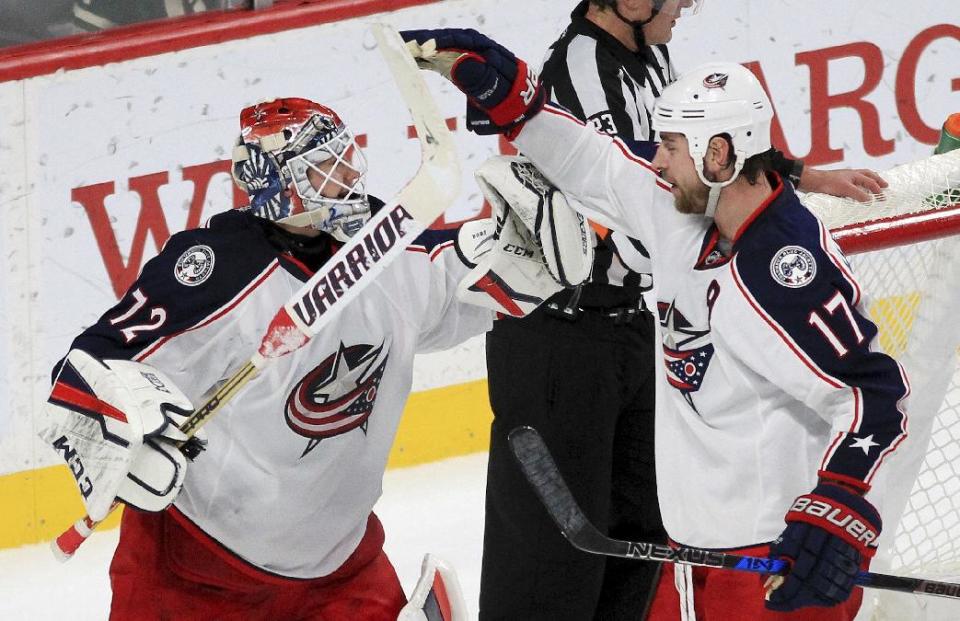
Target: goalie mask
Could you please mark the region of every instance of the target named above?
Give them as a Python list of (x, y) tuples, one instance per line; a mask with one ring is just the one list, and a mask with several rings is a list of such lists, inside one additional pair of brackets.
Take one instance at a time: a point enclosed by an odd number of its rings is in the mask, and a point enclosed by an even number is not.
[(370, 207), (364, 184), (366, 161), (352, 134), (336, 113), (329, 108), (305, 99), (285, 98), (246, 107), (240, 115), (241, 135), (234, 150), (232, 172), (235, 183), (249, 195), (251, 209), (257, 215), (273, 221), (318, 229), (345, 243), (370, 217)]
[[(684, 135), (699, 178), (709, 189), (705, 217), (713, 218), (721, 189), (736, 181), (746, 159), (771, 149), (770, 130), (773, 112), (769, 98), (758, 80), (747, 68), (735, 63), (708, 63), (691, 71), (666, 88), (655, 104), (653, 114), (653, 129), (660, 134), (667, 132)], [(726, 182), (710, 181), (704, 174), (704, 161), (710, 140), (716, 135), (728, 135), (735, 157), (733, 175)]]

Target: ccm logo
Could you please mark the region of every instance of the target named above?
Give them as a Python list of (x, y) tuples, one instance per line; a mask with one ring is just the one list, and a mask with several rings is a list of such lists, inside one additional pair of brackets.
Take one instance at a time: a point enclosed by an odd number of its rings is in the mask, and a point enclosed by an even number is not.
[(69, 442), (66, 436), (62, 436), (53, 442), (54, 449), (61, 453), (77, 483), (81, 494), (84, 498), (88, 498), (93, 492), (93, 484), (91, 480), (85, 473), (85, 469), (79, 455), (75, 449), (69, 445)]
[(859, 520), (845, 507), (837, 507), (821, 500), (817, 500), (805, 496), (797, 498), (790, 511), (808, 515), (826, 520), (830, 524), (834, 526), (865, 546), (872, 544), (878, 537), (878, 533), (868, 525)]
[(505, 244), (503, 247), (503, 253), (510, 254), (525, 258), (534, 258), (534, 252), (527, 248), (513, 244)]

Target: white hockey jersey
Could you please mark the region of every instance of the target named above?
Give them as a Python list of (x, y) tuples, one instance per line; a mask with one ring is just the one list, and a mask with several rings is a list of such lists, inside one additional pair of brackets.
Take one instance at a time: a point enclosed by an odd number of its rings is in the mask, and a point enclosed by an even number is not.
[[(456, 284), (468, 272), (452, 246), (456, 231), (426, 231), (319, 334), (299, 350), (274, 360), (205, 425), (208, 447), (189, 467), (176, 509), (232, 553), (261, 570), (288, 577), (313, 578), (331, 574), (351, 555), (363, 536), (369, 513), (380, 495), (382, 476), (412, 381), (414, 354), (447, 348), (491, 328), (492, 312), (456, 301)], [(276, 311), (311, 275), (308, 268), (267, 241), (263, 222), (248, 213), (232, 211), (213, 217), (208, 227), (175, 234), (157, 257), (149, 261), (124, 298), (72, 344), (99, 357), (136, 359), (162, 370), (198, 405), (210, 389), (230, 376), (252, 356)]]
[(724, 251), (713, 221), (698, 215), (682, 215), (675, 210), (669, 185), (652, 169), (653, 144), (645, 144), (647, 158), (618, 141), (584, 126), (564, 111), (549, 106), (525, 125), (515, 143), (555, 185), (578, 200), (585, 216), (640, 240), (651, 253), (661, 331), (664, 381), (657, 387), (656, 466), (661, 512), (669, 536), (681, 544), (710, 548), (733, 548), (770, 542), (784, 529), (784, 515), (795, 498), (813, 489), (819, 472), (866, 490), (878, 467), (907, 435), (903, 402), (909, 391), (905, 375), (895, 360), (873, 348), (878, 328), (862, 314), (863, 295), (846, 261), (823, 225), (799, 201), (790, 186), (772, 174), (773, 195), (751, 216)]

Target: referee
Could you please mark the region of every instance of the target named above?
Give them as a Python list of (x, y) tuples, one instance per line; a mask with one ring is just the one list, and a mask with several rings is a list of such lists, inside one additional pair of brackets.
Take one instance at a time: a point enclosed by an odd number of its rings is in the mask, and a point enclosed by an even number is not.
[[(655, 330), (651, 313), (645, 308), (641, 294), (652, 286), (648, 254), (638, 242), (600, 229), (591, 279), (579, 288), (559, 292), (526, 319), (499, 319), (486, 339), (490, 401), (494, 414), (489, 455), (479, 617), (483, 621), (514, 619), (536, 620), (644, 619), (660, 565), (581, 553), (566, 542), (523, 478), (510, 453), (506, 436), (517, 425), (530, 425), (540, 430), (579, 503), (593, 523), (613, 537), (662, 543), (666, 540), (658, 507), (654, 466)], [(652, 140), (651, 113), (656, 96), (675, 78), (666, 48), (681, 7), (695, 4), (688, 0), (628, 0), (584, 0), (574, 9), (568, 28), (552, 46), (540, 77), (554, 101), (597, 129), (625, 140)]]

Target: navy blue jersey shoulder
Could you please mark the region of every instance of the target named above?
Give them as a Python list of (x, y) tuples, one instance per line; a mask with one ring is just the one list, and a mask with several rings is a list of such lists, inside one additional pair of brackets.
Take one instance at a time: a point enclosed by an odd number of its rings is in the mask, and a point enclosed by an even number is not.
[(658, 143), (645, 140), (635, 140), (621, 137), (622, 142), (630, 152), (631, 154), (648, 162), (652, 162), (657, 153)]
[[(822, 338), (815, 338), (818, 332), (810, 328), (807, 318), (810, 312), (819, 308), (839, 292), (851, 305), (857, 294), (854, 284), (839, 268), (823, 246), (819, 221), (800, 202), (789, 185), (779, 183), (779, 194), (747, 228), (734, 245), (736, 271), (742, 284), (763, 310), (786, 329), (800, 344), (805, 351), (819, 352), (823, 346), (832, 349)], [(849, 327), (840, 334), (848, 340), (855, 336)], [(871, 324), (870, 328), (875, 334), (876, 330)]]
[(428, 253), (432, 253), (434, 249), (448, 243), (455, 241), (459, 232), (459, 227), (448, 229), (427, 229), (416, 238), (410, 245), (424, 247)]
[(158, 339), (175, 334), (196, 324), (226, 304), (255, 279), (277, 256), (277, 252), (266, 240), (263, 229), (251, 213), (232, 210), (213, 217), (207, 227), (180, 232), (171, 237), (158, 255), (146, 263), (138, 277), (121, 300), (74, 340), (72, 347), (82, 349), (100, 358), (132, 358)]
[[(897, 362), (885, 354), (871, 350), (871, 344), (877, 334), (877, 326), (858, 310), (859, 291), (843, 258), (825, 248), (820, 222), (800, 203), (789, 184), (782, 184), (782, 192), (747, 229), (735, 245), (733, 267), (746, 295), (754, 300), (761, 313), (791, 340), (814, 365), (834, 381), (858, 390), (863, 414), (858, 431), (836, 451), (826, 470), (859, 480), (865, 480), (880, 456), (902, 436), (904, 419), (898, 404), (908, 391)], [(874, 450), (864, 450), (864, 443), (870, 443)]]

